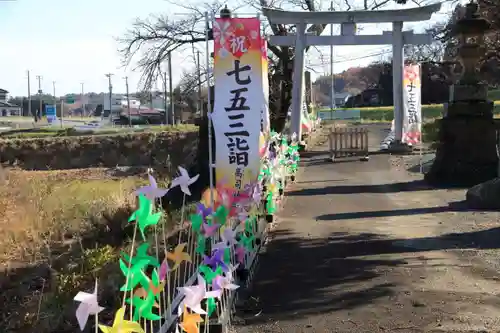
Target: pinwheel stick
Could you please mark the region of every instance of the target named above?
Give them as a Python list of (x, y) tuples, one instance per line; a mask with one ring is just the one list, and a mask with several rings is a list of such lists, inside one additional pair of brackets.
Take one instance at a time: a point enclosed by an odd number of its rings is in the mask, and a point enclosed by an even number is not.
[[(158, 228), (156, 224), (155, 227), (155, 235), (156, 255), (158, 262), (160, 262), (159, 257), (159, 248), (160, 250), (158, 239)], [(162, 298), (159, 294), (158, 297), (158, 310), (160, 317), (162, 314), (162, 305), (164, 305), (165, 304), (164, 299), (164, 291), (160, 291), (163, 297), (163, 301), (162, 303)], [(162, 283), (161, 279), (159, 279), (159, 283)], [(168, 285), (167, 288), (169, 287)]]
[[(129, 258), (132, 258), (133, 256), (134, 249), (137, 232), (137, 220), (134, 227), (133, 237), (132, 240), (131, 249), (130, 251)], [(131, 273), (132, 260), (129, 260), (128, 266), (128, 270), (125, 281), (125, 286), (128, 286), (129, 281)], [(127, 292), (125, 289), (122, 302), (122, 307), (125, 307), (126, 301)], [(130, 305), (131, 310), (133, 308), (133, 290), (131, 290)], [(133, 316), (132, 311), (130, 311), (130, 318), (131, 322), (133, 320)]]
[[(167, 299), (165, 299), (165, 292), (162, 293), (163, 297), (165, 310), (169, 309), (170, 305), (171, 298), (170, 297), (170, 287), (171, 289), (170, 282), (170, 273), (168, 270), (166, 274), (167, 284)], [(167, 233), (165, 227), (166, 223), (162, 223), (162, 227), (163, 245), (165, 248), (167, 245), (167, 241), (166, 237)], [(162, 200), (160, 197), (160, 206), (163, 207)], [(167, 260), (166, 256), (164, 260)]]
[[(184, 229), (184, 217), (185, 207), (186, 195), (187, 194), (183, 193), (183, 200), (181, 208), (181, 227), (179, 233), (178, 240), (178, 244), (180, 244), (182, 240), (182, 237)], [(180, 286), (180, 282), (179, 273), (180, 269), (177, 269), (175, 273), (175, 278), (174, 276), (176, 289)]]
[[(99, 322), (98, 315), (99, 311), (98, 310), (95, 314), (95, 333), (99, 333), (99, 328), (98, 326)], [(95, 288), (95, 292), (97, 293), (98, 280), (96, 277)]]

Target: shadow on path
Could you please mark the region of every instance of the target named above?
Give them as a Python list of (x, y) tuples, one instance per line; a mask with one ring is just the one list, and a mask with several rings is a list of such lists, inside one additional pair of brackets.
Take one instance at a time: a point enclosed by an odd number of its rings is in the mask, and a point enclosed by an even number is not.
[(465, 201), (458, 202), (453, 202), (446, 206), (426, 207), (417, 208), (399, 209), (371, 211), (364, 211), (341, 213), (324, 214), (316, 217), (316, 220), (321, 221), (333, 221), (351, 219), (376, 218), (381, 217), (408, 216), (426, 214), (433, 214), (445, 212), (456, 212), (479, 211), (485, 212), (486, 211), (497, 211), (495, 210), (485, 210), (483, 209), (479, 210), (468, 208)]
[[(266, 253), (262, 254), (251, 292), (252, 298), (238, 312), (238, 317), (245, 318), (245, 325), (256, 324), (267, 320), (255, 315), (261, 311), (263, 315), (282, 320), (288, 318), (305, 317), (311, 314), (320, 314), (340, 309), (353, 308), (375, 299), (391, 295), (391, 283), (383, 283), (352, 291), (341, 291), (344, 284), (355, 283), (361, 283), (369, 281), (378, 276), (376, 268), (384, 266), (394, 266), (407, 263), (403, 260), (377, 260), (349, 259), (350, 253), (345, 247), (347, 243), (360, 240), (364, 242), (378, 236), (369, 234), (358, 236), (341, 235), (334, 242), (327, 239), (316, 239), (308, 240), (295, 237), (288, 230), (276, 231), (273, 235), (278, 238), (269, 243)], [(379, 243), (379, 245), (392, 247), (391, 243)], [(334, 293), (329, 292), (327, 288), (333, 288), (338, 291)], [(391, 249), (378, 249), (379, 252), (389, 252)], [(358, 247), (365, 247), (362, 242)], [(364, 251), (369, 251), (368, 246)]]
[[(323, 239), (305, 239), (297, 237), (288, 230), (277, 231), (273, 234), (276, 238), (269, 244), (266, 252), (262, 255), (250, 293), (252, 297), (238, 309), (237, 316), (245, 326), (261, 325), (273, 321), (294, 321), (314, 316), (366, 306), (381, 299), (385, 302), (398, 293), (403, 280), (388, 278), (386, 273), (399, 266), (413, 267), (437, 265), (422, 263), (416, 265), (410, 262), (414, 257), (395, 259), (380, 259), (376, 255), (397, 254), (436, 250), (457, 249), (489, 249), (500, 248), (500, 227), (477, 232), (445, 234), (441, 236), (409, 239), (388, 239), (376, 234), (360, 234), (334, 233)], [(447, 300), (450, 296), (445, 292), (438, 295), (435, 291), (432, 297)], [(432, 260), (419, 257), (419, 261), (429, 262)], [(364, 256), (374, 256), (373, 259), (359, 258)]]
[(372, 193), (390, 193), (403, 192), (418, 191), (431, 190), (436, 189), (428, 185), (422, 180), (415, 180), (415, 181), (386, 184), (366, 185), (351, 185), (329, 186), (322, 188), (316, 188), (304, 189), (287, 192), (287, 196), (310, 196), (319, 195), (342, 194)]

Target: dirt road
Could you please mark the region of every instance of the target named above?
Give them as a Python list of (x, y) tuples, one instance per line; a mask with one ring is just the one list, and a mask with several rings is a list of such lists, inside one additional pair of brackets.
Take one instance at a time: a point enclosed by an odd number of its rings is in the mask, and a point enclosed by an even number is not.
[(298, 182), (289, 189), (279, 223), (261, 258), (250, 299), (238, 312), (238, 324), (235, 329), (239, 333), (298, 332), (500, 332), (500, 214), (463, 211), (448, 203), (464, 199), (464, 190), (436, 190), (428, 188), (421, 181), (421, 175), (408, 173), (404, 165), (408, 158), (391, 158), (386, 155), (377, 155), (365, 163), (357, 161), (332, 163), (324, 161), (324, 156), (316, 156), (307, 161)]

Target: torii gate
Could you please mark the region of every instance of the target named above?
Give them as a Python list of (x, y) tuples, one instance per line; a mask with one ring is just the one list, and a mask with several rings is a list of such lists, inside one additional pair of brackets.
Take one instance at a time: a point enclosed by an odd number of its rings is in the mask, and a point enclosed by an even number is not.
[[(304, 69), (304, 58), (305, 48), (314, 45), (385, 45), (392, 44), (393, 60), (393, 87), (394, 109), (395, 135), (396, 141), (401, 141), (403, 124), (403, 70), (404, 66), (403, 48), (404, 44), (432, 44), (432, 34), (415, 34), (411, 31), (402, 31), (403, 22), (413, 22), (429, 20), (434, 12), (440, 11), (441, 3), (431, 5), (415, 8), (396, 10), (366, 11), (328, 11), (310, 12), (288, 11), (264, 8), (263, 13), (268, 19), (271, 24), (295, 24), (297, 33), (284, 36), (272, 36), (268, 39), (271, 44), (295, 47), (294, 68), (294, 73), (302, 73)], [(302, 93), (303, 75), (294, 75), (293, 81), (292, 98), (291, 133), (297, 133), (299, 138), (301, 137), (301, 108), (304, 97)], [(387, 23), (392, 21), (392, 31), (385, 31), (380, 35), (356, 35), (356, 23)], [(305, 32), (308, 24), (318, 25), (323, 24), (341, 24), (341, 35), (327, 36), (316, 36)]]

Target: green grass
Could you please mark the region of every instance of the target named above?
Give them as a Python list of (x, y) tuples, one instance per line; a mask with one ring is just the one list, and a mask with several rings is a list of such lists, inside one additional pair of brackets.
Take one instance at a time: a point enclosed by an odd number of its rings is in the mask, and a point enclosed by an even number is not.
[(0, 139), (31, 138), (65, 137), (100, 135), (121, 135), (125, 134), (146, 132), (150, 133), (171, 132), (185, 132), (196, 131), (197, 129), (196, 125), (184, 124), (183, 125), (167, 126), (154, 126), (134, 128), (122, 127), (124, 128), (111, 128), (113, 127), (98, 129), (94, 131), (86, 130), (77, 130), (73, 128), (48, 127), (13, 130), (2, 132), (0, 132)]
[[(360, 110), (360, 114), (361, 120), (370, 121), (392, 121), (394, 116), (393, 112), (394, 106), (384, 106), (382, 107), (374, 107), (356, 108), (334, 109), (337, 110)], [(443, 111), (443, 104), (435, 104), (433, 105), (422, 105), (422, 111), (423, 119), (431, 119), (438, 118), (442, 117)], [(494, 107), (494, 114), (500, 115), (500, 101), (496, 100)], [(325, 109), (321, 109), (318, 111), (327, 111), (331, 109), (326, 108)]]
[[(0, 170), (4, 179), (0, 187), (0, 262), (11, 268), (8, 278), (3, 277), (0, 295), (0, 332), (33, 332), (46, 333), (75, 331), (74, 311), (68, 311), (74, 305), (73, 298), (78, 291), (91, 290), (97, 277), (101, 286), (100, 295), (113, 308), (120, 306), (120, 294), (118, 289), (124, 280), (117, 264), (120, 251), (130, 248), (132, 233), (126, 228), (128, 216), (135, 205), (134, 189), (148, 181), (145, 177), (135, 176), (113, 179), (101, 169), (54, 171), (28, 171), (18, 170), (4, 171)], [(32, 281), (45, 280), (46, 276), (40, 276), (38, 270), (29, 268), (47, 264), (53, 274), (39, 290), (25, 287)], [(168, 227), (175, 221), (166, 217), (160, 221)], [(164, 187), (169, 178), (158, 178), (159, 186)], [(102, 321), (110, 320), (103, 312)], [(179, 219), (178, 213), (174, 218)]]

